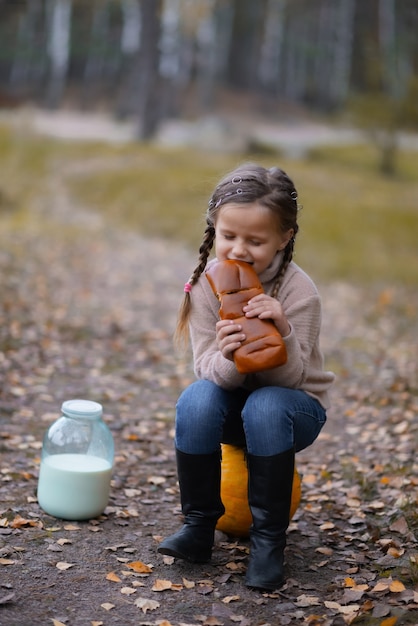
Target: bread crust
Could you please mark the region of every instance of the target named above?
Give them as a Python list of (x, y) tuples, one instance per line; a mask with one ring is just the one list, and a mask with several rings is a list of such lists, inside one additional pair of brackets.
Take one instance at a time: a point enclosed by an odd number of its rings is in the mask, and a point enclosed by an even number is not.
[(241, 325), (246, 338), (240, 347), (234, 351), (233, 355), (235, 366), (240, 373), (247, 374), (277, 367), (287, 362), (287, 353), (285, 344), (281, 335), (272, 320), (256, 318), (247, 318), (243, 312), (243, 308), (251, 298), (264, 292), (263, 288), (257, 274), (250, 264), (236, 260), (226, 260), (215, 263), (207, 270), (206, 275), (212, 290), (220, 302), (219, 319), (231, 319)]

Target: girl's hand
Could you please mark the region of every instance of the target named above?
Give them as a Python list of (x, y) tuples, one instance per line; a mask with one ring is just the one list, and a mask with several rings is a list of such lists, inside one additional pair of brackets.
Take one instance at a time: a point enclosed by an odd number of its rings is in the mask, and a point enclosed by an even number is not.
[(242, 343), (245, 339), (245, 335), (242, 331), (242, 326), (236, 323), (232, 320), (219, 320), (216, 325), (216, 334), (217, 346), (223, 356), (229, 360), (233, 361), (233, 352), (240, 347)]
[(279, 301), (266, 294), (259, 294), (253, 298), (243, 307), (243, 311), (246, 317), (250, 318), (257, 317), (261, 319), (272, 319), (277, 328), (282, 336), (283, 337), (287, 336), (290, 332), (290, 327), (281, 305)]

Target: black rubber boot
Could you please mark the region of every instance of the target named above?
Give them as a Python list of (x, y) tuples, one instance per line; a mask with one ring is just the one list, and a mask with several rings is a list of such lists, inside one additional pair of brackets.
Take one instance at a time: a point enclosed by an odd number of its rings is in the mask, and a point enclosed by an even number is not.
[(285, 452), (271, 456), (256, 456), (248, 454), (247, 458), (249, 477), (248, 494), (253, 521), (250, 531), (250, 550), (249, 563), (246, 575), (246, 586), (254, 588), (268, 590), (274, 590), (282, 586), (284, 579), (284, 553), (286, 542), (286, 533), (289, 523), (289, 519), (294, 469), (295, 456), (293, 448)]
[(206, 455), (192, 455), (176, 450), (178, 476), (180, 488), (182, 511), (185, 517), (183, 527), (176, 533), (163, 540), (158, 548), (159, 553), (172, 556), (192, 562), (203, 563), (210, 560), (213, 546), (216, 523), (225, 511), (220, 495), (221, 465), (221, 451)]

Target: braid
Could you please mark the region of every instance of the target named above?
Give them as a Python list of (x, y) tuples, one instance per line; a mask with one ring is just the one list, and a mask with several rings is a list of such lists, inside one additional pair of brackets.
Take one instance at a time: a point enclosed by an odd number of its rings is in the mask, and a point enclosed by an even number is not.
[(293, 254), (295, 241), (295, 234), (288, 243), (284, 251), (283, 259), (279, 268), (273, 288), (271, 294), (272, 298), (277, 298), (278, 293), (281, 283), (281, 282), (288, 267), (293, 258)]
[(199, 249), (199, 262), (192, 275), (189, 282), (194, 286), (203, 272), (207, 264), (207, 260), (212, 249), (215, 237), (215, 227), (211, 224), (209, 222), (205, 230), (203, 241)]
[[(195, 285), (205, 269), (209, 255), (213, 246), (215, 235), (215, 229), (212, 223), (207, 219), (207, 226), (204, 233), (204, 237), (201, 245), (199, 249), (199, 261), (189, 280), (190, 285)], [(188, 338), (188, 322), (191, 310), (191, 300), (190, 293), (186, 292), (181, 303), (178, 316), (178, 320), (176, 330), (174, 336), (174, 340), (176, 344), (186, 346)]]

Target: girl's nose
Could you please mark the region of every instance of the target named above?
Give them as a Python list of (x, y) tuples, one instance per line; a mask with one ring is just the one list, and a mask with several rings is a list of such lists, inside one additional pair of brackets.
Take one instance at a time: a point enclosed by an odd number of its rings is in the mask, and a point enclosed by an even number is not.
[(241, 259), (246, 257), (247, 256), (247, 252), (243, 243), (239, 242), (235, 242), (233, 247), (232, 252), (235, 258)]

